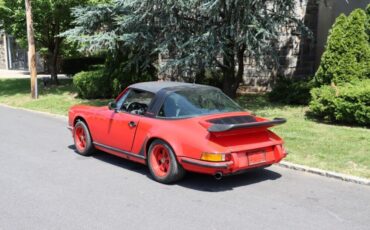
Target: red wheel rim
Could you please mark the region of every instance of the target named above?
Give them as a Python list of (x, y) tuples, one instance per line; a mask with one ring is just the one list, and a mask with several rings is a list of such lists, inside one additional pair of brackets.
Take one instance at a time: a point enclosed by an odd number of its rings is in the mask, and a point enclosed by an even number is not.
[(75, 128), (75, 136), (74, 134), (75, 142), (76, 146), (78, 150), (83, 151), (86, 147), (86, 134), (84, 128), (80, 126), (79, 126)]
[(164, 177), (169, 174), (170, 168), (170, 156), (168, 151), (167, 148), (162, 145), (156, 145), (152, 150), (150, 154), (151, 154), (150, 162), (152, 167), (153, 172), (158, 176), (160, 177)]

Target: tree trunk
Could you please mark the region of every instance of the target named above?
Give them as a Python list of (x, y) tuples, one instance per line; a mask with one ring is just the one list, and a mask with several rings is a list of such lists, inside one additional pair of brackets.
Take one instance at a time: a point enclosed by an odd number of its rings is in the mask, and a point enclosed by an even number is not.
[(233, 39), (229, 39), (230, 42), (227, 44), (227, 48), (224, 55), (223, 56), (223, 89), (224, 93), (228, 95), (229, 97), (234, 98), (236, 97), (236, 92), (238, 88), (239, 84), (238, 78), (236, 76), (236, 72), (235, 53), (234, 49), (235, 43), (231, 40)]
[(59, 83), (57, 73), (58, 75), (58, 64), (59, 46), (59, 41), (57, 41), (53, 47), (49, 47), (49, 53), (48, 64), (49, 70), (51, 77), (51, 83), (55, 85), (58, 85)]
[(243, 81), (244, 71), (244, 54), (246, 47), (247, 46), (243, 45), (239, 48), (238, 47), (237, 56), (237, 60), (238, 70), (236, 74), (235, 87), (235, 94), (236, 96), (236, 91), (238, 90), (240, 83), (244, 82)]
[(235, 70), (235, 66), (234, 68), (228, 67), (230, 68), (225, 68), (223, 71), (223, 82), (222, 89), (225, 94), (232, 98), (235, 98), (236, 96), (235, 83), (235, 76), (234, 74)]
[(35, 42), (33, 25), (32, 10), (31, 2), (30, 0), (26, 0), (25, 2), (26, 12), (27, 35), (28, 45), (28, 57), (31, 83), (31, 96), (34, 100), (38, 98), (37, 85), (37, 70), (36, 57), (36, 53)]
[[(245, 45), (241, 46), (243, 47), (238, 48), (237, 52), (230, 52), (224, 56), (223, 63), (224, 63), (223, 68), (223, 89), (224, 93), (228, 95), (229, 97), (234, 98), (237, 96), (237, 91), (241, 82), (243, 81), (244, 69), (244, 59)], [(238, 68), (237, 72), (236, 70), (236, 64)], [(237, 61), (237, 63), (235, 63), (235, 58)], [(236, 57), (234, 56), (236, 53)]]

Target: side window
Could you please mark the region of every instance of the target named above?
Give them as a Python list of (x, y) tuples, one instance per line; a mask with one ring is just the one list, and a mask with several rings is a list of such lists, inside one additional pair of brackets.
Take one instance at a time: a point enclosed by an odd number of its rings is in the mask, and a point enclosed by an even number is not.
[(172, 118), (176, 118), (181, 116), (183, 112), (181, 111), (185, 111), (188, 109), (184, 107), (184, 100), (180, 95), (173, 93), (166, 97), (166, 98), (159, 112), (158, 116), (161, 117)]
[(126, 99), (132, 90), (130, 90), (132, 89), (128, 90), (125, 94), (121, 96), (117, 102), (117, 108), (120, 110), (122, 110), (122, 107), (123, 103)]
[(154, 94), (149, 92), (134, 89), (130, 89), (126, 94), (121, 97), (117, 103), (117, 107), (122, 111), (124, 111), (135, 114), (144, 115), (147, 110), (149, 105), (154, 97)]

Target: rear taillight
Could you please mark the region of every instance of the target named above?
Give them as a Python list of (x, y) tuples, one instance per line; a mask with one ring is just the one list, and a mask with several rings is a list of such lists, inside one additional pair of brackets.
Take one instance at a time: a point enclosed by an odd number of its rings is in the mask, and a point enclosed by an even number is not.
[(213, 162), (219, 162), (230, 161), (231, 159), (231, 154), (217, 153), (213, 153), (203, 152), (201, 155), (201, 160)]

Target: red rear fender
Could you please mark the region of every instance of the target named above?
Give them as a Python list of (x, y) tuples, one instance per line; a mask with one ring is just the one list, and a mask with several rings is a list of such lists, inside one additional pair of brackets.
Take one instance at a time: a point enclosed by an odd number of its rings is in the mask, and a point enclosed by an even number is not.
[(96, 114), (97, 112), (102, 110), (106, 110), (107, 108), (106, 106), (100, 107), (89, 106), (83, 105), (78, 105), (71, 107), (69, 111), (69, 126), (73, 126), (76, 119), (76, 118), (80, 117), (86, 121), (88, 124), (88, 120), (90, 120), (90, 117)]

